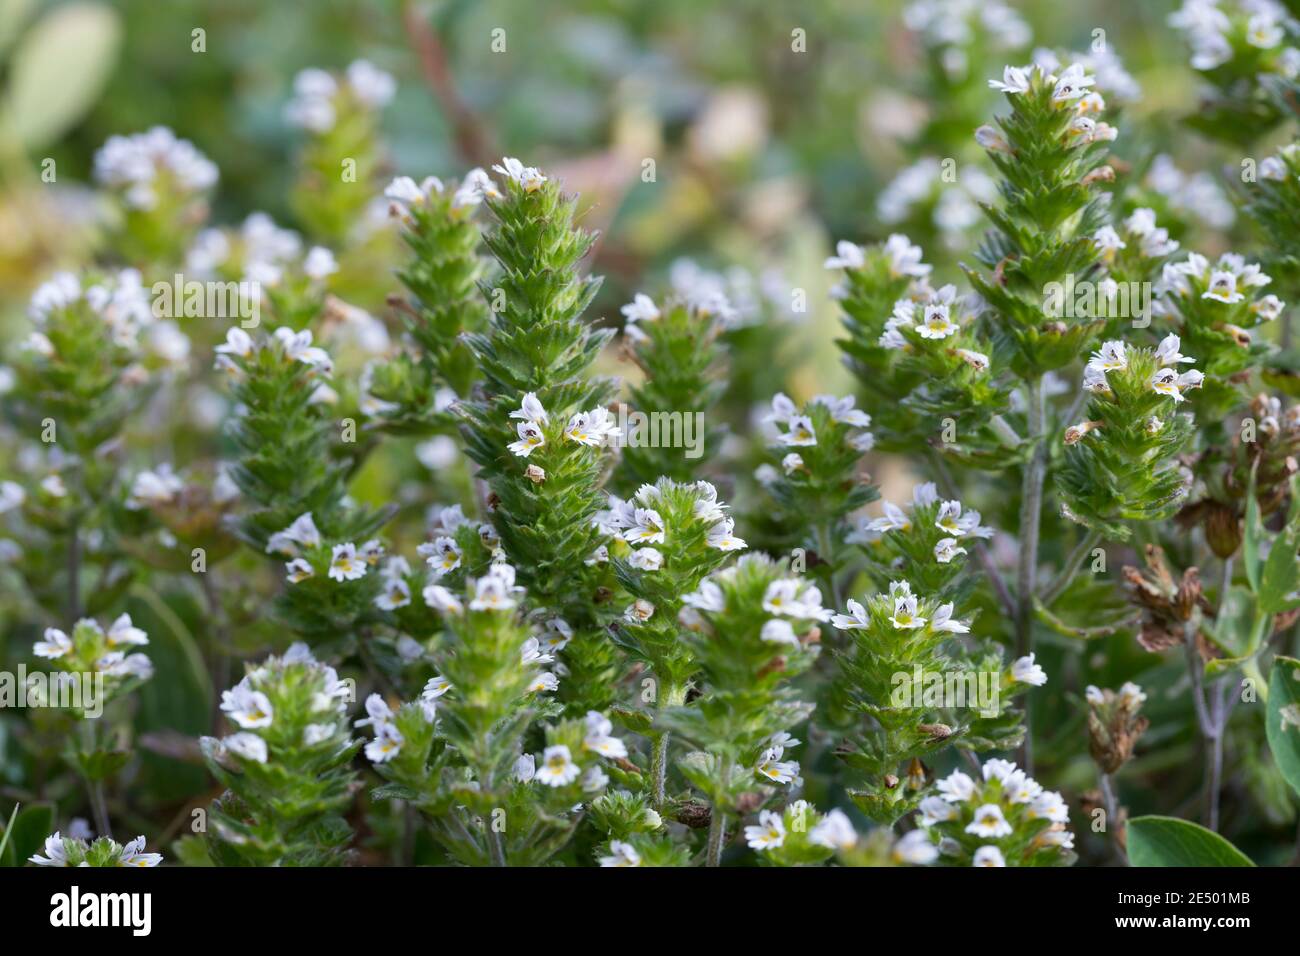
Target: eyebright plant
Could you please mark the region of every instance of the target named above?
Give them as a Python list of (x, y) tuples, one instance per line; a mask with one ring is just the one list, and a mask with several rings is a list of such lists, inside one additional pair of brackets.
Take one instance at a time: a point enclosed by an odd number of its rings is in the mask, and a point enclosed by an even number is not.
[[(1141, 89), (1106, 43), (1078, 53), (1034, 43), (1025, 19), (1004, 5), (920, 0), (904, 17), (931, 69), (915, 87), (936, 107), (905, 133), (901, 170), (866, 205), (862, 236), (833, 238), (800, 216), (800, 243), (770, 243), (766, 203), (739, 205), (763, 240), (712, 244), (705, 219), (694, 220), (706, 262), (642, 260), (656, 233), (618, 174), (586, 196), (587, 164), (532, 166), (514, 157), (486, 160), (468, 108), (452, 110), (459, 160), (436, 176), (401, 176), (380, 130), (397, 80), (367, 61), (286, 79), (284, 119), (296, 130), (285, 224), (238, 203), (200, 148), (163, 128), (111, 138), (92, 160), (105, 229), (92, 253), (60, 245), (60, 269), (43, 271), (0, 365), (0, 588), (0, 626), (30, 707), (0, 712), (7, 789), (40, 805), (0, 837), (0, 858), (39, 865), (474, 866), (1047, 866), (1144, 860), (1143, 828), (1125, 802), (1201, 819), (1196, 842), (1237, 840), (1260, 862), (1282, 862), (1292, 850), (1298, 721), (1288, 695), (1300, 595), (1300, 393), (1287, 304), (1300, 293), (1293, 223), (1300, 212), (1300, 152), (1282, 135), (1296, 99), (1296, 24), (1274, 4), (1189, 0), (1169, 22), (1186, 36), (1207, 91), (1197, 127), (1266, 156), (1233, 190), (1243, 221), (1176, 133), (1130, 119)], [(717, 196), (751, 164), (717, 161), (718, 139), (686, 135)], [(202, 818), (180, 837), (167, 820)], [(828, 272), (826, 302), (806, 301)]]

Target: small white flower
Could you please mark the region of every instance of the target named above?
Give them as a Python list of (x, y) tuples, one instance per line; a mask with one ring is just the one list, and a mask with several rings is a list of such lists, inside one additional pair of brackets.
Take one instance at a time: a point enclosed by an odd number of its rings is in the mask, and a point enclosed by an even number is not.
[(868, 618), (865, 606), (853, 599), (847, 599), (848, 614), (836, 614), (831, 621), (836, 628), (843, 630), (861, 629), (868, 626)]
[(39, 866), (54, 867), (66, 867), (70, 865), (61, 833), (57, 831), (45, 839), (43, 848), (45, 855), (33, 854), (27, 861)]
[(957, 818), (958, 810), (942, 797), (930, 796), (923, 799), (919, 806), (920, 815), (919, 824), (926, 827)]
[(331, 579), (339, 582), (357, 580), (365, 575), (369, 567), (365, 560), (359, 557), (355, 544), (348, 542), (333, 546), (331, 560), (328, 575)]
[(517, 158), (505, 157), (501, 163), (492, 167), (494, 171), (516, 183), (527, 193), (533, 192), (540, 188), (548, 179), (535, 167), (525, 167)]
[(951, 618), (955, 607), (952, 603), (946, 603), (936, 608), (931, 624), (932, 629), (939, 632), (956, 633), (960, 634), (969, 632), (969, 625)]
[(1032, 686), (1041, 686), (1045, 684), (1048, 678), (1043, 668), (1034, 662), (1035, 654), (1032, 653), (1026, 656), (1019, 658), (1011, 665), (1011, 678), (1013, 682), (1028, 684)]
[(1099, 351), (1093, 353), (1089, 365), (1097, 367), (1103, 371), (1120, 370), (1127, 368), (1127, 358), (1125, 344), (1118, 340), (1111, 340), (1104, 343)]
[(295, 584), (299, 583), (313, 576), (315, 572), (311, 564), (304, 559), (300, 558), (296, 558), (285, 564), (286, 573), (286, 577), (289, 582)]
[(223, 691), (220, 709), (242, 728), (251, 729), (270, 726), (273, 721), (274, 712), (270, 701), (264, 693), (253, 689), (243, 681), (230, 690)]
[(658, 320), (661, 316), (660, 310), (651, 298), (643, 293), (636, 293), (633, 302), (622, 306), (620, 311), (626, 318), (628, 323), (645, 322)]
[(534, 392), (526, 392), (522, 399), (520, 408), (510, 413), (511, 419), (520, 419), (526, 422), (532, 422), (539, 425), (543, 425), (549, 423), (549, 416)]
[(1001, 851), (997, 846), (987, 845), (977, 849), (973, 857), (972, 865), (980, 867), (1005, 867), (1006, 863)]
[(266, 742), (263, 738), (255, 734), (247, 732), (239, 732), (222, 739), (222, 743), (228, 751), (246, 760), (250, 760), (264, 765), (268, 759), (268, 750)]
[(610, 842), (610, 855), (601, 857), (598, 864), (602, 867), (636, 867), (641, 865), (641, 857), (632, 845), (617, 839)]
[(769, 781), (781, 784), (787, 784), (793, 781), (799, 771), (799, 764), (795, 761), (782, 761), (784, 750), (781, 746), (773, 746), (764, 751), (755, 770), (756, 774)]
[(580, 775), (580, 768), (573, 761), (569, 748), (564, 745), (555, 745), (545, 748), (541, 762), (541, 767), (536, 770), (535, 777), (538, 781), (552, 787), (560, 787), (572, 783)]
[(949, 537), (938, 540), (933, 550), (934, 555), (938, 563), (945, 564), (949, 563), (959, 555), (968, 553), (967, 549), (960, 547), (956, 539)]
[(1215, 270), (1211, 274), (1209, 286), (1202, 295), (1201, 299), (1211, 299), (1230, 304), (1242, 301), (1246, 297), (1237, 288), (1237, 276), (1233, 271)]
[(398, 755), (404, 742), (404, 737), (394, 724), (390, 722), (377, 722), (374, 726), (376, 737), (367, 744), (364, 751), (367, 758), (376, 764), (388, 762)]
[(278, 553), (291, 557), (299, 557), (300, 547), (313, 548), (322, 544), (322, 537), (316, 526), (311, 512), (307, 512), (295, 519), (289, 527), (270, 536), (265, 549), (268, 554)]
[(853, 243), (842, 240), (836, 243), (836, 255), (825, 259), (824, 267), (829, 270), (845, 269), (850, 270), (862, 268), (865, 264), (865, 252), (863, 248)]
[(786, 446), (813, 446), (817, 444), (817, 439), (810, 417), (803, 415), (793, 415), (788, 422), (788, 431), (778, 435), (778, 444)]
[(974, 820), (965, 829), (966, 833), (986, 838), (993, 838), (1010, 835), (1014, 830), (1006, 820), (1000, 807), (996, 804), (985, 804), (975, 809)]
[(571, 417), (565, 429), (564, 436), (567, 440), (591, 447), (599, 447), (612, 441), (619, 434), (619, 425), (604, 406), (585, 412), (579, 412)]
[(1031, 804), (1028, 812), (1031, 817), (1038, 818), (1044, 818), (1054, 823), (1063, 823), (1068, 822), (1068, 807), (1059, 792), (1045, 791), (1035, 798)]
[(303, 261), (303, 272), (311, 279), (320, 281), (337, 272), (339, 268), (338, 264), (332, 252), (327, 248), (320, 246), (315, 246), (309, 250)]
[(753, 849), (760, 850), (771, 849), (779, 847), (783, 844), (786, 833), (781, 816), (769, 810), (763, 810), (760, 814), (758, 825), (746, 826), (744, 833), (748, 846)]
[(46, 628), (44, 632), (44, 639), (33, 644), (33, 652), (36, 656), (47, 659), (56, 659), (66, 655), (73, 650), (74, 644), (65, 632), (56, 628)]
[(526, 753), (519, 756), (515, 762), (513, 774), (516, 781), (526, 784), (533, 780), (536, 772), (536, 760), (533, 754)]
[(760, 633), (761, 640), (768, 643), (785, 644), (796, 648), (800, 646), (799, 640), (793, 629), (792, 625), (787, 621), (779, 619), (770, 619), (763, 626)]
[(1084, 68), (1081, 64), (1076, 63), (1067, 68), (1058, 78), (1052, 94), (1052, 101), (1058, 103), (1067, 102), (1077, 100), (1084, 96), (1087, 87), (1093, 86), (1096, 82), (1094, 77), (1085, 75)]
[(889, 260), (891, 276), (895, 278), (905, 276), (920, 278), (929, 274), (933, 267), (922, 262), (923, 253), (920, 247), (911, 243), (907, 236), (896, 233), (890, 235), (883, 247), (883, 252)]
[(375, 600), (376, 606), (383, 610), (392, 611), (411, 604), (411, 590), (407, 582), (399, 577), (386, 576), (384, 589)]
[(645, 571), (655, 571), (661, 569), (663, 565), (663, 554), (653, 547), (643, 547), (633, 551), (628, 562), (632, 567)]
[(850, 850), (857, 844), (858, 836), (848, 816), (840, 809), (833, 809), (808, 832), (808, 841), (813, 844), (836, 850)]
[(966, 773), (959, 771), (955, 771), (949, 776), (938, 781), (936, 786), (941, 797), (950, 803), (956, 803), (968, 801), (975, 794), (975, 783)]
[(522, 457), (528, 457), (537, 448), (545, 445), (545, 439), (542, 430), (538, 424), (532, 421), (524, 421), (516, 426), (518, 440), (507, 445), (507, 449), (517, 456)]
[(927, 832), (922, 829), (917, 829), (906, 834), (895, 843), (890, 854), (895, 862), (917, 865), (927, 865), (932, 863), (939, 857), (939, 851), (937, 846), (930, 838)]
[(595, 711), (589, 711), (585, 716), (586, 730), (583, 744), (586, 749), (610, 758), (626, 758), (627, 752), (625, 744), (619, 739), (612, 736), (612, 723), (603, 715)]
[(927, 620), (919, 616), (917, 598), (910, 594), (896, 596), (894, 604), (894, 609), (890, 619), (895, 628), (902, 629), (911, 629), (923, 627)]
[(989, 88), (1010, 94), (1021, 94), (1027, 92), (1030, 87), (1029, 80), (1025, 69), (1009, 66), (1004, 67), (1002, 80), (990, 79), (988, 83)]
[(746, 549), (747, 543), (733, 534), (734, 522), (731, 518), (726, 518), (711, 527), (706, 537), (706, 546), (712, 548), (726, 552)]

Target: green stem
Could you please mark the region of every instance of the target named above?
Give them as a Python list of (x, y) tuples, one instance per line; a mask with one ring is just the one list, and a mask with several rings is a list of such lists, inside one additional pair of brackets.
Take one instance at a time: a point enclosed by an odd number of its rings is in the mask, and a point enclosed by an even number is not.
[[(1043, 489), (1046, 471), (1046, 445), (1044, 440), (1045, 406), (1041, 374), (1026, 381), (1028, 405), (1028, 440), (1032, 445), (1029, 459), (1024, 469), (1019, 532), (1019, 557), (1017, 578), (1016, 649), (1017, 658), (1033, 652), (1033, 621)], [(1032, 772), (1032, 730), (1029, 704), (1025, 703), (1026, 731), (1022, 752), (1022, 761), (1027, 773)]]
[(722, 800), (729, 787), (732, 767), (731, 757), (727, 755), (724, 759), (721, 790), (715, 797), (712, 809), (707, 845), (706, 865), (710, 867), (720, 867), (721, 854), (726, 840), (726, 815)]
[(653, 783), (652, 800), (655, 812), (662, 812), (666, 799), (666, 780), (669, 748), (671, 733), (664, 730), (655, 740), (652, 758), (652, 779)]
[(1060, 572), (1044, 591), (1041, 597), (1041, 603), (1045, 606), (1050, 606), (1070, 584), (1082, 563), (1101, 539), (1100, 533), (1094, 530), (1089, 530), (1067, 557)]

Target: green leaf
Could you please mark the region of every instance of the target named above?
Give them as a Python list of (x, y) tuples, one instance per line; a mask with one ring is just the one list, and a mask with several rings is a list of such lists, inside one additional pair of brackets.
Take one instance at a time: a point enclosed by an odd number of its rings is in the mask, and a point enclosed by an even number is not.
[(1300, 660), (1280, 656), (1275, 659), (1270, 673), (1266, 725), (1267, 739), (1275, 761), (1282, 775), (1296, 793), (1300, 795)]
[(1251, 867), (1255, 864), (1227, 840), (1210, 830), (1191, 822), (1171, 817), (1159, 816), (1145, 816), (1130, 820), (1127, 829), (1127, 845), (1130, 861), (1134, 866), (1149, 867)]
[(10, 133), (28, 148), (39, 148), (59, 138), (83, 116), (99, 96), (116, 61), (121, 32), (118, 15), (103, 4), (75, 3), (61, 7), (39, 21), (27, 34), (13, 54), (9, 86), (3, 110)]
[(1262, 569), (1258, 591), (1260, 608), (1267, 613), (1275, 613), (1296, 606), (1296, 601), (1291, 596), (1300, 584), (1300, 564), (1297, 560), (1296, 528), (1290, 525), (1277, 535)]
[(51, 835), (53, 828), (53, 806), (46, 804), (31, 804), (12, 816), (3, 838), (3, 847), (0, 851), (0, 866), (22, 867), (27, 859), (41, 848), (46, 838)]

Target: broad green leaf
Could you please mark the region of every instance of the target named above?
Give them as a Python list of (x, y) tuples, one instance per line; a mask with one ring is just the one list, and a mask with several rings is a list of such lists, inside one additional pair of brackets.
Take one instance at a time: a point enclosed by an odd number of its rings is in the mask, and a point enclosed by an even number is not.
[(121, 32), (118, 15), (105, 5), (85, 2), (61, 6), (33, 25), (13, 54), (3, 112), (11, 134), (28, 149), (38, 148), (55, 140), (81, 119), (100, 95), (117, 58)]
[(1159, 816), (1145, 816), (1131, 820), (1127, 827), (1127, 848), (1130, 861), (1134, 866), (1149, 867), (1251, 867), (1255, 864), (1227, 840), (1210, 830), (1191, 822), (1171, 817)]
[(1274, 661), (1270, 674), (1266, 729), (1269, 746), (1279, 770), (1294, 791), (1300, 795), (1300, 661), (1287, 657), (1278, 657)]
[(1297, 559), (1297, 548), (1296, 529), (1289, 525), (1276, 536), (1261, 572), (1258, 590), (1260, 608), (1267, 613), (1275, 613), (1295, 606), (1297, 602), (1290, 597), (1300, 585), (1300, 563)]

